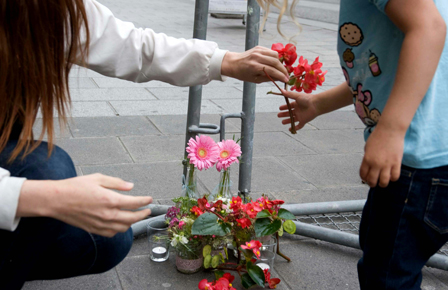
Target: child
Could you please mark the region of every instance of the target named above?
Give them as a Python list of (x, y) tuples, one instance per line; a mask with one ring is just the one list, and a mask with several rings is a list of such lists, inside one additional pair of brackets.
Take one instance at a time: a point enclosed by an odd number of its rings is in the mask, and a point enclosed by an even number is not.
[[(320, 94), (310, 95), (283, 91), (284, 95), (295, 100), (293, 107), (298, 129), (316, 117), (353, 103), (356, 112), (365, 125), (365, 153), (360, 170), (360, 176), (371, 188), (363, 211), (360, 229), (360, 243), (364, 254), (357, 265), (361, 289), (420, 289), (422, 278), (421, 270), (427, 261), (448, 239), (448, 131), (444, 127), (448, 122), (448, 45), (446, 41), (446, 22), (448, 18), (448, 0), (341, 0), (338, 48), (343, 72), (348, 82)], [(290, 123), (286, 105), (280, 107), (279, 117), (284, 119), (283, 124)]]

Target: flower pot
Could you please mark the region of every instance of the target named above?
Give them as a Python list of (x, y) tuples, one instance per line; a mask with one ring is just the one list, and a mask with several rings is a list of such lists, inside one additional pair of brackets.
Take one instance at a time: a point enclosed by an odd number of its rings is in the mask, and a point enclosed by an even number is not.
[(176, 255), (176, 267), (179, 272), (186, 274), (192, 274), (197, 272), (200, 271), (203, 265), (203, 257), (201, 256), (200, 258), (194, 259), (187, 259), (182, 257), (178, 255)]

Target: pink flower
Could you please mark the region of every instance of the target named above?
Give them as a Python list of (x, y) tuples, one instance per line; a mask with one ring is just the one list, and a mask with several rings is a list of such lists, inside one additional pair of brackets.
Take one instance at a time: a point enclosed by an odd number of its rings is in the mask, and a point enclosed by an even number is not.
[(190, 160), (190, 164), (194, 164), (194, 165), (198, 170), (207, 169), (214, 165), (218, 160), (218, 154), (219, 156), (218, 148), (216, 144), (211, 137), (204, 135), (196, 136), (196, 140), (190, 137), (186, 150), (188, 153), (188, 157)]
[(246, 245), (241, 245), (241, 248), (247, 250), (252, 250), (256, 257), (259, 258), (260, 258), (260, 247), (262, 247), (261, 241), (253, 240), (249, 242), (246, 242)]
[(179, 228), (182, 229), (182, 228), (185, 224), (185, 222), (184, 221), (180, 221), (179, 224)]
[(217, 147), (218, 145), (219, 154), (218, 161), (216, 165), (217, 170), (219, 171), (223, 170), (227, 170), (230, 165), (235, 162), (239, 163), (238, 162), (238, 157), (241, 156), (241, 149), (239, 145), (233, 140), (223, 140), (222, 142), (218, 142)]

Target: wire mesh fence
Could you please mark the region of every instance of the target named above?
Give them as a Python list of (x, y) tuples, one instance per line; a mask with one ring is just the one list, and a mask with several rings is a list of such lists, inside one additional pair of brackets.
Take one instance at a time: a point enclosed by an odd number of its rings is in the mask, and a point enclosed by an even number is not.
[[(330, 229), (354, 234), (358, 234), (361, 218), (362, 212), (361, 211), (357, 212), (333, 213), (326, 214), (304, 215), (300, 216), (296, 216), (296, 221)], [(448, 242), (437, 252), (448, 257)]]

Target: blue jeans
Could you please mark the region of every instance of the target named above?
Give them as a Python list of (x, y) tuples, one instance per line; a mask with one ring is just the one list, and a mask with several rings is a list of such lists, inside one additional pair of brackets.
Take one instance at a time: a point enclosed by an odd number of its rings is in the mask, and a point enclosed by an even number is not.
[(402, 166), (400, 179), (395, 182), (391, 182), (387, 188), (376, 187), (371, 189), (365, 206), (363, 210), (360, 228), (360, 244), (363, 251), (363, 256), (358, 263), (358, 272), (361, 290), (402, 289), (410, 290), (420, 289), (422, 278), (422, 269), (430, 257), (448, 241), (448, 166), (430, 169), (418, 169)]
[[(17, 229), (13, 232), (0, 230), (0, 289), (20, 289), (26, 281), (35, 280), (57, 279), (104, 272), (112, 268), (122, 261), (128, 253), (134, 240), (131, 228), (125, 233), (115, 235), (112, 239), (92, 234), (57, 220), (49, 218), (22, 218)], [(10, 141), (0, 155), (0, 166), (10, 171), (12, 176), (23, 177), (33, 180), (60, 180), (75, 177), (76, 173), (73, 163), (69, 155), (60, 148), (55, 146), (50, 157), (48, 157), (47, 143), (43, 142), (40, 146), (23, 160), (19, 157), (11, 164), (7, 163), (10, 153), (16, 145), (16, 141)]]

